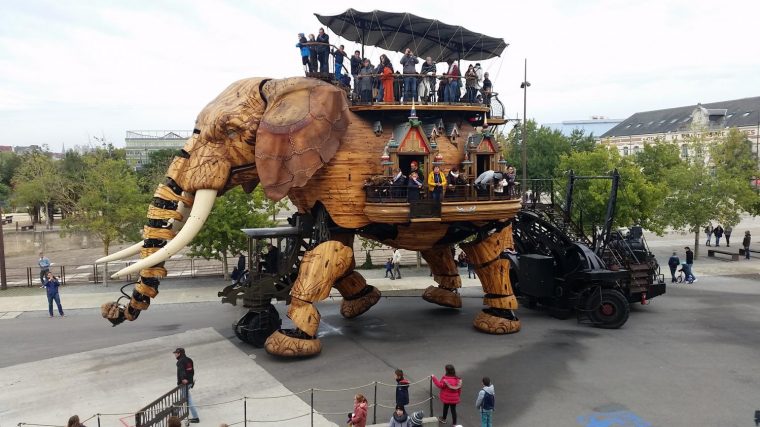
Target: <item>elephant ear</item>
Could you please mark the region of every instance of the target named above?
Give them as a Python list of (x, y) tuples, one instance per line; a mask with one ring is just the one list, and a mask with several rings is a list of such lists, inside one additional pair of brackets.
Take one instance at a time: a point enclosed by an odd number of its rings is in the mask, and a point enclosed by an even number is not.
[(345, 92), (334, 86), (316, 79), (306, 78), (291, 78), (280, 80), (272, 80), (263, 85), (261, 90), (266, 100), (267, 105), (256, 136), (255, 159), (257, 173), (267, 198), (278, 200), (284, 198), (292, 187), (302, 187), (325, 164), (333, 158), (347, 129), (349, 121), (348, 105)]

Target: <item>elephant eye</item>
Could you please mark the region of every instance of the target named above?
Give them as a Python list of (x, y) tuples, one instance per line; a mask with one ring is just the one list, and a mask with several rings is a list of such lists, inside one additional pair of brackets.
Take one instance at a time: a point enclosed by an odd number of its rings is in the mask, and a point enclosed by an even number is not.
[(227, 137), (230, 139), (236, 139), (238, 134), (237, 130), (233, 129), (229, 129), (228, 131), (227, 129)]

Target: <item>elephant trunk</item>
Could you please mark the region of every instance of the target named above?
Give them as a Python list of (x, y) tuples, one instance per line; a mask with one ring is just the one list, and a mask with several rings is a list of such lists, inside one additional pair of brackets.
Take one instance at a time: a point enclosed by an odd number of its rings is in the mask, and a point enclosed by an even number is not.
[[(168, 179), (166, 184), (158, 186), (148, 210), (148, 222), (144, 229), (144, 240), (139, 250), (142, 259), (136, 263), (121, 270), (111, 277), (115, 278), (139, 272), (139, 278), (135, 286), (127, 306), (120, 309), (117, 303), (107, 303), (102, 307), (103, 315), (116, 326), (126, 320), (135, 320), (141, 311), (149, 307), (151, 298), (157, 297), (160, 279), (166, 276), (167, 272), (164, 266), (165, 261), (186, 246), (197, 234), (210, 213), (216, 194), (216, 190), (198, 190), (194, 197), (188, 197), (174, 180)], [(134, 251), (135, 245), (123, 251)], [(187, 217), (187, 209), (193, 207)], [(173, 228), (181, 228), (177, 234)]]

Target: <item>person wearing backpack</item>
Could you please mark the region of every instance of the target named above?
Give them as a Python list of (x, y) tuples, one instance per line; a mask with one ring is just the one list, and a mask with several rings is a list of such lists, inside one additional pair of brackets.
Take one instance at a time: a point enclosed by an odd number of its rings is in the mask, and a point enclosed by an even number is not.
[(492, 414), (494, 410), (495, 402), (495, 395), (494, 386), (492, 385), (489, 377), (482, 377), (483, 388), (479, 391), (476, 403), (476, 408), (481, 412), (481, 427), (492, 427)]

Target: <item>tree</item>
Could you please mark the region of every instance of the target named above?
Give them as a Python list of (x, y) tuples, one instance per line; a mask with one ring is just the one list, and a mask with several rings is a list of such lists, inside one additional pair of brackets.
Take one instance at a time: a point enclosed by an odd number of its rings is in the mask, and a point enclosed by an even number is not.
[(680, 156), (680, 148), (676, 143), (657, 140), (653, 143), (645, 143), (643, 149), (635, 154), (634, 161), (640, 168), (645, 177), (652, 182), (662, 182), (672, 168), (682, 165), (682, 160)]
[(207, 260), (214, 259), (222, 261), (225, 275), (225, 280), (229, 280), (228, 274), (227, 257), (232, 254), (246, 250), (246, 235), (240, 231), (244, 228), (271, 227), (277, 224), (271, 220), (266, 208), (266, 198), (261, 187), (257, 187), (252, 194), (245, 193), (240, 187), (236, 187), (216, 199), (213, 209), (203, 227), (190, 244), (190, 256), (202, 257)]
[[(649, 181), (641, 169), (628, 158), (621, 157), (616, 149), (600, 145), (593, 150), (574, 152), (561, 158), (557, 171), (559, 176), (572, 169), (577, 176), (596, 176), (609, 175), (616, 168), (621, 176), (613, 225), (620, 226), (640, 225), (649, 230), (660, 233), (664, 230), (667, 221), (659, 214), (663, 198), (667, 195), (667, 183)], [(611, 186), (611, 180), (580, 180), (575, 183), (574, 198), (574, 219), (578, 221), (582, 212), (584, 228), (586, 232), (592, 231), (592, 226), (601, 226), (604, 222)]]
[(571, 136), (567, 137), (571, 150), (575, 152), (582, 151), (593, 151), (596, 145), (596, 141), (593, 134), (585, 135), (585, 130), (576, 128), (571, 132)]
[(24, 155), (22, 162), (16, 170), (12, 180), (14, 190), (13, 201), (17, 206), (24, 205), (29, 207), (35, 222), (39, 222), (39, 208), (44, 206), (46, 214), (46, 223), (48, 229), (52, 228), (52, 204), (59, 199), (64, 190), (58, 166), (46, 153), (36, 151)]
[(63, 221), (64, 231), (83, 231), (92, 233), (100, 239), (104, 247), (104, 254), (108, 255), (111, 244), (118, 242), (139, 240), (147, 206), (147, 198), (139, 193), (136, 178), (123, 159), (114, 159), (111, 154), (93, 153), (86, 156), (84, 160), (87, 168), (82, 185), (80, 196), (73, 207), (71, 215)]
[(162, 149), (149, 152), (148, 159), (148, 163), (142, 166), (138, 171), (138, 180), (142, 192), (152, 194), (158, 184), (165, 182), (166, 173), (170, 164), (174, 157), (178, 155), (179, 151), (175, 149)]
[(733, 224), (738, 223), (740, 215), (748, 207), (756, 205), (759, 197), (751, 188), (748, 176), (753, 172), (747, 172), (748, 164), (740, 157), (746, 157), (741, 148), (742, 144), (740, 134), (732, 132), (709, 143), (706, 141), (704, 132), (694, 132), (689, 141), (689, 157), (682, 165), (672, 168), (666, 177), (670, 192), (663, 207), (672, 227), (678, 229), (686, 228), (694, 233), (694, 253), (698, 256), (701, 230), (709, 221), (717, 220), (722, 223)]
[[(539, 128), (534, 120), (529, 120), (526, 125), (527, 131), (527, 175), (529, 179), (538, 178), (548, 178), (552, 177), (559, 164), (561, 156), (569, 154), (571, 149), (568, 139), (562, 135), (560, 131), (543, 126)], [(518, 178), (522, 176), (521, 167), (521, 137), (522, 127), (516, 126), (509, 134), (505, 150), (505, 158), (509, 164), (516, 166)]]

